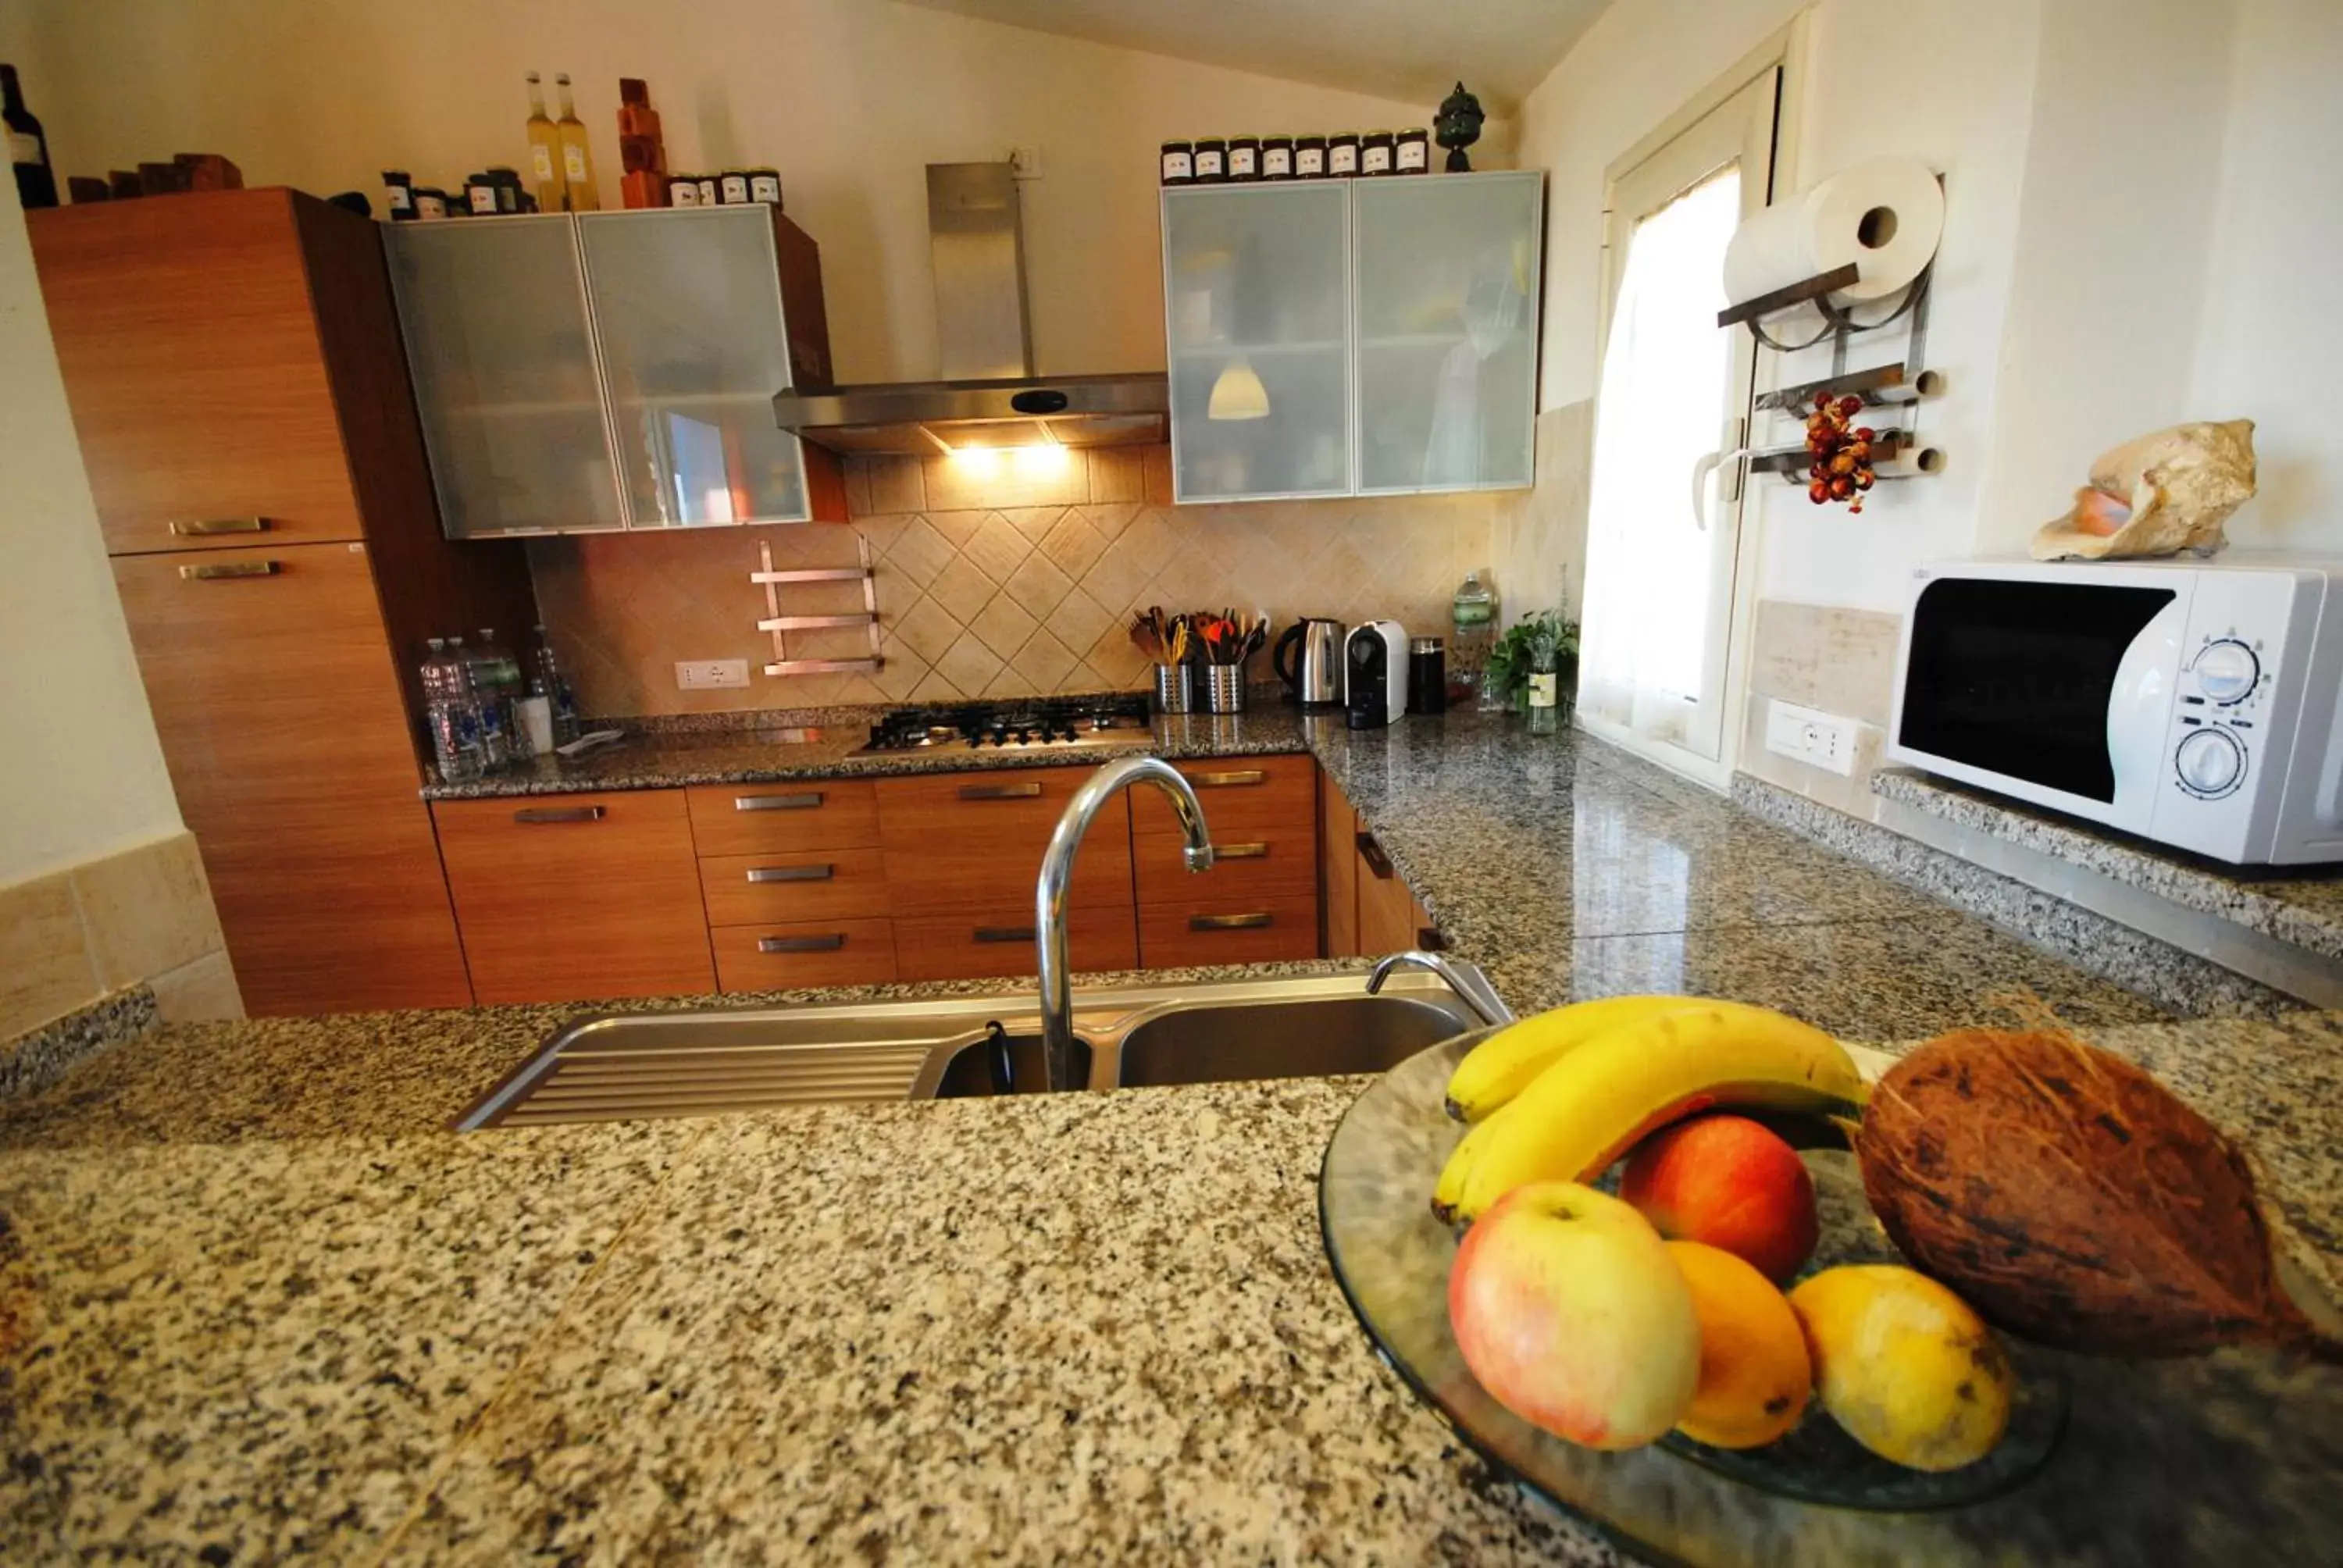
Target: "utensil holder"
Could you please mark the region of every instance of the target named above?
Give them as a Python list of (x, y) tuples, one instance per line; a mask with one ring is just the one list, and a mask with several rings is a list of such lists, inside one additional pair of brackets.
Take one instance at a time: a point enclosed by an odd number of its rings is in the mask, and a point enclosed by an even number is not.
[(1207, 709), (1212, 714), (1232, 714), (1243, 711), (1246, 705), (1246, 669), (1243, 664), (1211, 664), (1205, 667)]
[(1184, 714), (1193, 711), (1193, 689), (1191, 666), (1181, 664), (1159, 664), (1153, 667), (1155, 705), (1159, 712), (1169, 714)]

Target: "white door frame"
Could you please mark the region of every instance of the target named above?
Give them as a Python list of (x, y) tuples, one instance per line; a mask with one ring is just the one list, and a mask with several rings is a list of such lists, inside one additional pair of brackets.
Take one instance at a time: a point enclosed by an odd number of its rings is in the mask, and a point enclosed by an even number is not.
[[(1614, 307), (1614, 268), (1611, 251), (1632, 236), (1618, 231), (1614, 194), (1622, 178), (1761, 76), (1779, 70), (1775, 134), (1769, 171), (1769, 199), (1799, 188), (1797, 151), (1811, 12), (1802, 12), (1683, 105), (1606, 167), (1594, 379), (1598, 403)], [(1749, 505), (1755, 478), (1752, 475), (1729, 504), (1736, 527), (1736, 561), (1729, 615), (1718, 757), (1713, 759), (1634, 733), (1578, 708), (1574, 720), (1579, 728), (1722, 793), (1730, 788), (1745, 720), (1750, 655), (1765, 508)], [(1773, 378), (1761, 351), (1752, 387), (1764, 391)], [(1728, 504), (1720, 501), (1713, 516), (1722, 527)]]

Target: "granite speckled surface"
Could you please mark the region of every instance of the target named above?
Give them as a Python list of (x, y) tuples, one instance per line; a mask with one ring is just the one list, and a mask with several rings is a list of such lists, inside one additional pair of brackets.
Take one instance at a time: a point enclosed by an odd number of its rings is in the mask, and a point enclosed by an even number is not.
[(60, 1080), (86, 1059), (141, 1035), (156, 1023), (158, 1005), (151, 987), (142, 982), (121, 989), (25, 1033), (0, 1042), (0, 1101), (37, 1092)]
[(2132, 927), (1889, 829), (1857, 818), (1745, 773), (1735, 776), (1733, 802), (1906, 884), (1970, 911), (2004, 930), (2016, 931), (2082, 970), (2157, 1000), (2187, 1016), (2273, 1016), (2305, 1005), (2278, 990)]
[(2327, 958), (2343, 959), (2343, 871), (2332, 867), (2247, 870), (2091, 827), (2053, 813), (1936, 778), (1901, 769), (1881, 769), (1871, 780), (1875, 794), (2091, 869), (2191, 909), (2202, 910)]

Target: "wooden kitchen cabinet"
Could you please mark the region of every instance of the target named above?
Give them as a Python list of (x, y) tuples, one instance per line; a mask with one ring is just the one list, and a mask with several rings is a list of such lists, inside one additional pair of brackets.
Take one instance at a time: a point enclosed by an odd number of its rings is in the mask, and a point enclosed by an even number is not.
[(686, 793), (695, 844), (702, 857), (740, 854), (786, 854), (819, 849), (876, 848), (880, 844), (876, 791), (870, 780), (820, 780), (798, 783), (689, 787)]
[[(1031, 977), (1038, 972), (1034, 894), (1029, 887), (1019, 897), (1011, 892), (995, 903), (938, 913), (899, 912), (895, 920), (898, 973), (902, 980), (918, 981), (990, 977)], [(1077, 973), (1126, 970), (1141, 967), (1139, 940), (1130, 904), (1068, 907), (1068, 962)], [(917, 902), (898, 902), (899, 911), (918, 909)]]
[(1429, 916), (1397, 873), (1372, 834), (1363, 829), (1358, 835), (1358, 930), (1361, 953), (1377, 957), (1424, 946), (1423, 932), (1431, 928)]
[(710, 932), (721, 990), (733, 993), (817, 987), (890, 983), (899, 979), (893, 922), (884, 918), (772, 921), (716, 929)]
[(1170, 801), (1153, 790), (1133, 799), (1133, 850), (1139, 895), (1141, 960), (1148, 968), (1312, 959), (1320, 955), (1315, 763), (1303, 754), (1188, 762), (1176, 765), (1198, 793), (1215, 849), (1215, 864), (1207, 873), (1188, 873), (1180, 850), (1184, 839)]
[[(1068, 802), (1095, 770), (1069, 766), (887, 779), (877, 781), (880, 837), (897, 911), (999, 908), (1006, 897), (1021, 896), (1029, 910), (1045, 848)], [(1106, 803), (1092, 822), (1078, 854), (1068, 893), (1069, 907), (1131, 909), (1133, 903), (1129, 791)]]
[(1356, 812), (1332, 778), (1321, 772), (1318, 783), (1319, 798), (1317, 819), (1324, 957), (1356, 957), (1361, 951), (1358, 925), (1359, 862), (1355, 841), (1359, 827)]
[(656, 789), (436, 802), (432, 809), (476, 996), (484, 1004), (704, 993), (716, 990), (716, 976), (688, 811), (682, 790)]
[(184, 819), (196, 839), (246, 1011), (275, 1014), (464, 1005), (472, 1000), (449, 900), (418, 788), (425, 764), (417, 665), (427, 634), (530, 625), (534, 596), (518, 546), (455, 547), (442, 538), (376, 224), (279, 187), (190, 194), (143, 202), (80, 205), (30, 213), (26, 220), (65, 386), (143, 679)]
[(1331, 778), (1321, 776), (1319, 808), (1322, 911), (1327, 957), (1378, 956), (1436, 944), (1438, 938), (1429, 914), (1398, 875), (1378, 842)]

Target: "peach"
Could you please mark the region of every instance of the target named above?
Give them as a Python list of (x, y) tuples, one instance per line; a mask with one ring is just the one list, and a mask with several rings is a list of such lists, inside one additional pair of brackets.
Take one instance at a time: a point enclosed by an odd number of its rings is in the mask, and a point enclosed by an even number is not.
[(1516, 1188), (1490, 1208), (1467, 1231), (1448, 1281), (1450, 1322), (1468, 1368), (1501, 1406), (1547, 1432), (1590, 1448), (1623, 1449), (1649, 1443), (1675, 1425), (1693, 1399), (1700, 1373), (1701, 1335), (1685, 1278), (1650, 1223), (1623, 1202), (1575, 1182), (1539, 1182)]
[(1700, 1377), (1692, 1402), (1676, 1427), (1694, 1440), (1719, 1448), (1745, 1449), (1774, 1442), (1797, 1423), (1813, 1390), (1813, 1369), (1801, 1321), (1781, 1292), (1752, 1265), (1732, 1253), (1698, 1242), (1674, 1240), (1664, 1243), (1690, 1289), (1701, 1332)]
[(1620, 1195), (1667, 1238), (1700, 1241), (1739, 1256), (1775, 1282), (1787, 1282), (1810, 1257), (1818, 1239), (1819, 1227), (1812, 1176), (1795, 1151), (1778, 1135), (1754, 1121), (1733, 1115), (1713, 1115), (1676, 1124), (1644, 1141), (1632, 1152), (1623, 1175)]

